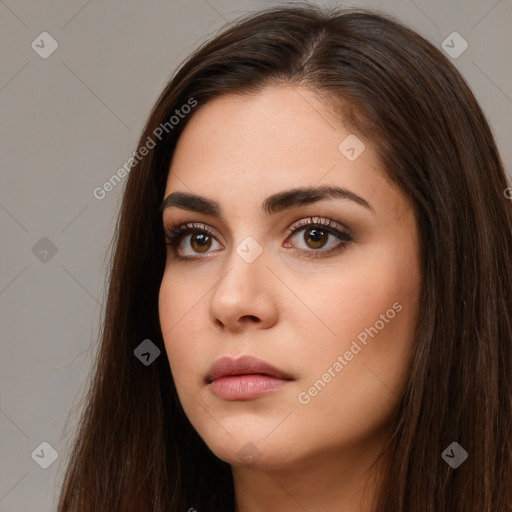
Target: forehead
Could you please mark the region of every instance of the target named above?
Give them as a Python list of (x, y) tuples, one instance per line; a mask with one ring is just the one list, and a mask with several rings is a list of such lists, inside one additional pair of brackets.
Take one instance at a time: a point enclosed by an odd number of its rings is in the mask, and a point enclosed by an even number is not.
[[(317, 95), (307, 89), (290, 85), (267, 87), (258, 93), (249, 95), (228, 94), (210, 101), (194, 113), (178, 141), (171, 163), (165, 195), (177, 190), (216, 198), (220, 202), (238, 203), (242, 207), (257, 198), (258, 208), (262, 198), (291, 187), (331, 184), (350, 189), (360, 195), (385, 194), (384, 186), (386, 182), (370, 142), (352, 133), (343, 124), (343, 120)], [(356, 148), (361, 155), (351, 161), (344, 152), (347, 140), (365, 145)]]

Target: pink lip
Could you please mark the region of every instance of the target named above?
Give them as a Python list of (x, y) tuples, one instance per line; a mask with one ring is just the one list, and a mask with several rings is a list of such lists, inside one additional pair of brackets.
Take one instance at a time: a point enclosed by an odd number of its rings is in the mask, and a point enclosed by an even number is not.
[(214, 363), (206, 377), (206, 381), (212, 391), (217, 397), (227, 400), (250, 400), (275, 391), (294, 379), (285, 373), (266, 362), (250, 356), (243, 356), (237, 359), (226, 357), (221, 358)]

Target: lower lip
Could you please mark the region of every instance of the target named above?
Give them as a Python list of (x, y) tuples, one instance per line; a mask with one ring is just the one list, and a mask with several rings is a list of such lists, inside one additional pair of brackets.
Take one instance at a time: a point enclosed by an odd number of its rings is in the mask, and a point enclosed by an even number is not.
[(247, 400), (254, 399), (280, 389), (290, 381), (260, 374), (251, 374), (247, 375), (228, 376), (217, 379), (209, 384), (212, 393), (219, 398), (226, 400)]

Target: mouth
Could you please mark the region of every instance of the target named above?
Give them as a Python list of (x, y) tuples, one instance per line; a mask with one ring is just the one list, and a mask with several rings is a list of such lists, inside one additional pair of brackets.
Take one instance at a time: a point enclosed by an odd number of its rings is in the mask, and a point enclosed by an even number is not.
[(254, 399), (282, 388), (295, 379), (285, 372), (262, 360), (249, 356), (243, 356), (237, 359), (226, 357), (221, 358), (214, 363), (205, 379), (205, 384), (207, 384), (214, 395), (224, 400), (237, 401)]

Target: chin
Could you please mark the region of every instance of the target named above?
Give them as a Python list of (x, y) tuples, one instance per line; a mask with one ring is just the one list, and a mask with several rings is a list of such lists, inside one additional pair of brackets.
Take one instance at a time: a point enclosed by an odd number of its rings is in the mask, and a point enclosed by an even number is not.
[[(290, 458), (292, 451), (294, 454), (292, 459), (296, 459), (296, 450), (288, 449), (281, 443), (279, 443), (277, 437), (271, 443), (260, 434), (252, 437), (246, 432), (240, 435), (234, 434), (231, 437), (228, 433), (221, 439), (209, 440), (203, 438), (210, 450), (220, 459), (234, 467), (242, 467), (266, 470), (270, 469), (274, 469), (293, 462)], [(277, 441), (280, 446), (275, 446)]]

